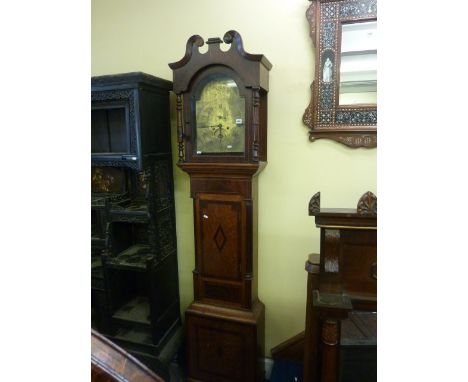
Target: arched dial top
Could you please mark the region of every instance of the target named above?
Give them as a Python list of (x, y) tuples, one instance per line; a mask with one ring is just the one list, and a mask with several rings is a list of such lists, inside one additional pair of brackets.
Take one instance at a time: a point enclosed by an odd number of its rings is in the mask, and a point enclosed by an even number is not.
[[(263, 54), (248, 54), (244, 49), (241, 36), (234, 30), (226, 32), (223, 38), (213, 37), (204, 41), (199, 35), (193, 35), (188, 39), (184, 58), (169, 65), (173, 72), (173, 89), (177, 98), (177, 121), (179, 152), (179, 162), (181, 166), (188, 163), (259, 163), (267, 160), (267, 111), (268, 73), (272, 66)], [(203, 53), (198, 49), (206, 43), (208, 47), (207, 52)], [(221, 48), (223, 43), (228, 45)]]

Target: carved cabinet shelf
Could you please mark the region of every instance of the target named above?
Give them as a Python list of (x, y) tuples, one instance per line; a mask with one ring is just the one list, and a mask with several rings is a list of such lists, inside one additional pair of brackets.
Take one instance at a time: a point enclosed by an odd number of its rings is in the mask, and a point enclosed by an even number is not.
[(170, 338), (177, 334), (180, 324), (177, 259), (169, 117), (169, 92), (172, 88), (172, 83), (143, 73), (130, 73), (92, 78), (91, 110), (92, 150), (91, 160), (92, 270), (92, 325), (99, 331), (154, 368), (158, 370), (160, 352)]

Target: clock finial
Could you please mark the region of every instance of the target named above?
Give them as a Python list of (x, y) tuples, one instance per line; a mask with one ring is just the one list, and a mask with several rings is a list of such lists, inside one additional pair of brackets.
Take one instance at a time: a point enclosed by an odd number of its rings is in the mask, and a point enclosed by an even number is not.
[(186, 47), (186, 51), (184, 57), (180, 60), (176, 62), (168, 64), (171, 69), (176, 69), (183, 66), (189, 62), (191, 58), (194, 53), (199, 53), (199, 52), (198, 48), (202, 47), (204, 44), (203, 38), (199, 35), (193, 35), (187, 40)]

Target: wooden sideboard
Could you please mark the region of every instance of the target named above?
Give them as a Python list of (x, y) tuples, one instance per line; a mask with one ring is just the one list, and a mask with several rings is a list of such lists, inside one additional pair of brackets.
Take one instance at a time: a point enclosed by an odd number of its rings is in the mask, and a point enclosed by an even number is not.
[(376, 360), (374, 356), (376, 347), (377, 276), (377, 199), (371, 192), (367, 192), (360, 199), (356, 209), (320, 209), (320, 193), (314, 194), (309, 204), (309, 215), (315, 216), (316, 225), (320, 230), (320, 254), (310, 255), (306, 265), (308, 276), (308, 283), (304, 353), (304, 381), (354, 381), (353, 375), (340, 372), (344, 363), (350, 364), (349, 352), (346, 353), (346, 346), (352, 347), (354, 351), (363, 346), (370, 351), (371, 357), (366, 353), (372, 364), (364, 371), (369, 374), (359, 380), (376, 380)]

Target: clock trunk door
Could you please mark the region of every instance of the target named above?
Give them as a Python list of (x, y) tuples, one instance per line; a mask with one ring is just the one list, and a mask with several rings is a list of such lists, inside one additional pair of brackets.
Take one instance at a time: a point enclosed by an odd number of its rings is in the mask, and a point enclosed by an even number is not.
[(242, 253), (242, 226), (243, 204), (239, 196), (233, 195), (206, 195), (199, 198), (199, 211), (200, 243), (198, 243), (200, 266), (202, 277), (239, 281), (241, 277)]

